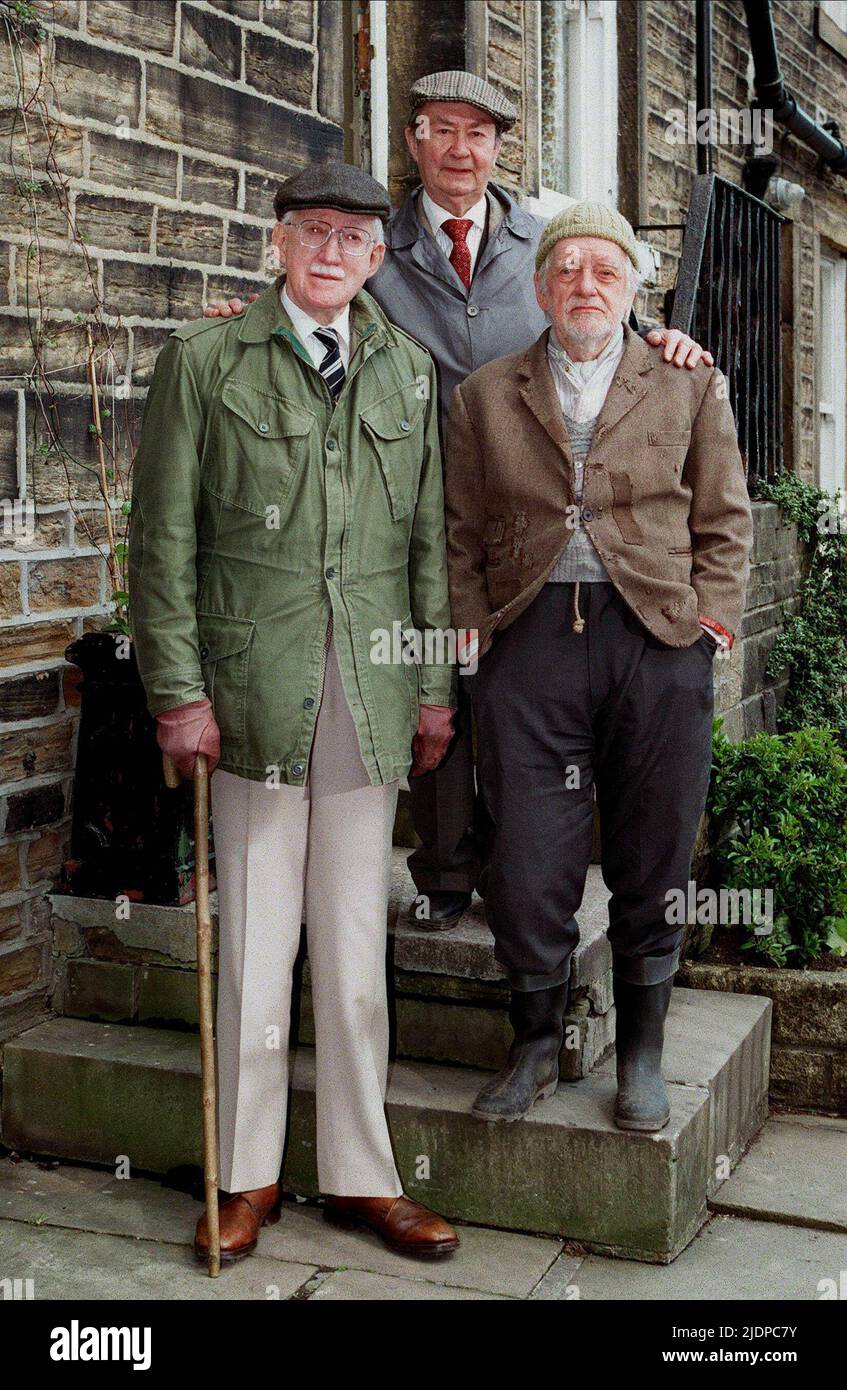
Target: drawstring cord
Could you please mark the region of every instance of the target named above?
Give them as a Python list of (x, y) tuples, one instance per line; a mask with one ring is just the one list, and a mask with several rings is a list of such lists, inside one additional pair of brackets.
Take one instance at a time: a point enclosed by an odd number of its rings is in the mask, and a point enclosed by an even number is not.
[(576, 580), (574, 590), (574, 604), (575, 620), (572, 626), (572, 630), (579, 634), (584, 630), (585, 622), (579, 610), (579, 595), (580, 581)]

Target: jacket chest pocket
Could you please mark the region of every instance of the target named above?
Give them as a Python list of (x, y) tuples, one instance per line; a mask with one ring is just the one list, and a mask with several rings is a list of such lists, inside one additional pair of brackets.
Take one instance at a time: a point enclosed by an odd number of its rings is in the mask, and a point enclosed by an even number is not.
[(396, 521), (413, 512), (417, 503), (423, 448), (423, 414), (425, 402), (405, 388), (360, 411), (360, 417), (364, 435), (376, 455), (387, 494), (391, 516)]
[(214, 431), (203, 461), (200, 481), (208, 491), (229, 505), (266, 519), (276, 517), (290, 490), (307, 445), (307, 438), (314, 422), (314, 416), (292, 403), (236, 379), (224, 382)]
[(223, 739), (232, 742), (242, 742), (245, 738), (247, 693), (251, 647), (255, 624), (254, 620), (239, 618), (197, 610), (196, 615), (200, 648), (199, 652), (204, 685)]

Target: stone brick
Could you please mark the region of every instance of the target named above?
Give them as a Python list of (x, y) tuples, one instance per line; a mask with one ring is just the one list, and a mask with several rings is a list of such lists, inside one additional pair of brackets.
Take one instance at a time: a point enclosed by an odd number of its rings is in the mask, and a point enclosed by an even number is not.
[(5, 893), (18, 889), (21, 885), (20, 852), (18, 843), (14, 842), (0, 847), (0, 893)]
[[(213, 8), (229, 15), (248, 21), (258, 21), (260, 17), (260, 0), (210, 0)], [(267, 9), (269, 0), (265, 0), (265, 8)], [(272, 5), (278, 0), (270, 0)]]
[(147, 319), (182, 319), (196, 317), (201, 310), (203, 293), (203, 273), (199, 270), (163, 264), (150, 265), (117, 259), (104, 261), (104, 298), (106, 313), (128, 317), (135, 316)]
[(135, 988), (134, 981), (135, 971), (131, 966), (114, 963), (76, 960), (68, 962), (63, 1013), (69, 1017), (96, 1019), (109, 1022), (128, 1022), (134, 1019), (136, 1011), (134, 1001)]
[(143, 252), (150, 250), (153, 209), (152, 204), (99, 194), (80, 194), (76, 202), (76, 224), (78, 233), (88, 245), (128, 251)]
[[(7, 943), (19, 937), (23, 934), (24, 927), (21, 903), (15, 903), (0, 908), (0, 943)], [(0, 955), (0, 968), (2, 968), (3, 955)]]
[[(42, 121), (29, 121), (24, 128), (16, 106), (0, 111), (0, 138), (2, 145), (4, 162), (9, 163), (19, 170), (28, 169), (31, 162), (35, 180), (48, 181), (48, 172), (54, 176), (57, 168), (64, 177), (81, 176), (83, 171), (83, 128), (62, 122), (57, 118), (51, 120), (48, 129)], [(0, 69), (0, 90), (9, 90), (2, 84), (2, 69)]]
[[(5, 529), (5, 517), (0, 526), (0, 549), (8, 549), (24, 557), (30, 551), (50, 549), (58, 549), (66, 546), (67, 528), (66, 516), (61, 515), (36, 513), (35, 518), (21, 516), (20, 521), (13, 515), (7, 536)], [(27, 529), (34, 520), (31, 531)]]
[(90, 145), (90, 177), (92, 181), (121, 188), (126, 187), (130, 172), (132, 188), (176, 198), (177, 184), (177, 156), (175, 152), (143, 141), (108, 135), (98, 131), (91, 131), (89, 135)]
[(87, 31), (97, 37), (112, 39), (125, 46), (171, 54), (174, 48), (175, 34), (176, 6), (161, 4), (139, 6), (136, 0), (89, 0), (87, 8)]
[(0, 564), (0, 617), (7, 617), (22, 613), (22, 608), (20, 592), (21, 570), (20, 564), (5, 562)]
[(273, 104), (260, 97), (196, 76), (165, 69), (149, 68), (147, 83), (147, 128), (168, 142), (215, 152), (224, 149), (230, 159), (264, 168), (270, 168), (284, 176), (308, 163), (341, 158), (343, 154), (343, 133), (340, 128)]
[[(288, 37), (309, 43), (313, 42), (315, 5), (309, 0), (265, 0), (263, 19), (265, 25), (276, 29)], [(334, 8), (339, 12), (344, 8), (332, 0)]]
[(247, 83), (258, 91), (309, 109), (312, 105), (312, 92), (314, 73), (314, 54), (263, 33), (249, 31), (246, 36), (245, 59), (245, 75)]
[(54, 771), (63, 770), (71, 766), (71, 742), (72, 726), (68, 721), (54, 724), (0, 734), (0, 780), (10, 783)]
[(181, 10), (180, 61), (184, 64), (236, 80), (241, 78), (242, 29), (223, 17), (198, 9), (190, 3), (182, 3)]
[(45, 611), (53, 608), (88, 607), (99, 602), (101, 561), (95, 556), (33, 562), (29, 568), (28, 578), (30, 607), (35, 611)]
[(70, 250), (66, 253), (40, 248), (33, 243), (31, 248), (20, 247), (16, 259), (16, 284), (18, 306), (31, 305), (31, 314), (36, 315), (39, 290), (45, 305), (56, 305), (83, 313), (92, 313), (98, 301), (97, 283), (98, 261), (91, 257), (87, 261), (82, 252)]
[(226, 259), (228, 265), (255, 272), (262, 271), (264, 264), (264, 238), (262, 229), (251, 224), (230, 221), (227, 234)]
[(100, 48), (80, 40), (61, 35), (56, 35), (55, 84), (58, 102), (64, 114), (92, 118), (102, 122), (120, 118), (134, 128), (138, 126), (140, 102), (141, 66), (137, 58), (117, 51)]
[(0, 681), (0, 721), (9, 722), (45, 717), (57, 711), (59, 698), (59, 669), (34, 672)]
[[(43, 503), (61, 502), (71, 496), (76, 503), (100, 500), (97, 467), (96, 441), (90, 430), (91, 420), (91, 397), (86, 393), (75, 398), (68, 396), (58, 398), (52, 421), (63, 451), (51, 447), (54, 442), (47, 437), (45, 424), (36, 410), (27, 435), (29, 491)], [(112, 415), (103, 422), (120, 471), (127, 469), (134, 450), (143, 402), (130, 397), (122, 399), (104, 390), (101, 394), (101, 409), (111, 409)], [(121, 356), (116, 356), (113, 370), (115, 375), (125, 371), (127, 358), (126, 331), (122, 329), (116, 347)], [(106, 375), (100, 362), (100, 378)]]
[[(156, 358), (170, 335), (170, 330), (146, 327), (135, 329), (133, 334), (134, 340), (132, 377), (134, 386), (146, 386), (151, 381)], [(196, 311), (191, 317), (198, 317), (202, 311), (198, 303)]]
[(26, 843), (25, 872), (29, 885), (36, 886), (45, 882), (58, 883), (62, 861), (69, 853), (68, 831), (55, 831), (41, 836)]
[(8, 996), (23, 990), (37, 981), (41, 972), (42, 952), (40, 948), (35, 946), (29, 946), (16, 951), (8, 951), (0, 955), (0, 996)]
[(282, 180), (281, 176), (270, 174), (257, 174), (248, 172), (245, 176), (245, 211), (249, 214), (275, 220), (273, 205), (276, 193)]
[(39, 182), (39, 189), (28, 192), (23, 191), (17, 178), (2, 174), (0, 178), (0, 203), (3, 209), (3, 232), (10, 237), (24, 237), (28, 243), (34, 233), (36, 223), (42, 236), (50, 236), (66, 239), (69, 235), (68, 216), (57, 201), (55, 192), (45, 180)]
[[(73, 624), (71, 620), (37, 622), (26, 626), (4, 628), (2, 645), (0, 645), (0, 667), (23, 665), (63, 655), (65, 648), (74, 638)], [(0, 581), (6, 566), (0, 566)]]
[(13, 793), (8, 796), (5, 830), (7, 834), (51, 824), (62, 818), (65, 812), (64, 792), (60, 783)]
[(223, 222), (218, 219), (161, 207), (158, 212), (156, 240), (158, 256), (195, 261), (216, 265), (221, 264), (223, 241)]
[(237, 204), (238, 192), (238, 171), (230, 167), (195, 158), (185, 157), (183, 165), (182, 199), (187, 203), (210, 203), (218, 207), (235, 208)]

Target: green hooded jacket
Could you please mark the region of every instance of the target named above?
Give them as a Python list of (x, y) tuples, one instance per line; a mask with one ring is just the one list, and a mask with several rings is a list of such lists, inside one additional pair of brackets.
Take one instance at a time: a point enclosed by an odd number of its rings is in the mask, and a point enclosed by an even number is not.
[[(344, 686), (371, 784), (387, 783), (409, 772), (420, 702), (451, 706), (455, 696), (454, 654), (442, 638), (450, 624), (435, 375), (429, 352), (386, 318), (373, 299), (362, 290), (351, 303), (351, 351), (347, 376), (335, 408), (326, 385), (295, 333), (279, 296), (280, 278), (237, 319), (192, 322), (173, 333), (157, 358), (134, 465), (128, 553), (131, 633), (150, 711), (153, 715), (208, 695), (221, 731), (221, 769), (253, 780), (305, 784), (331, 625)], [(401, 639), (413, 627), (419, 638)]]

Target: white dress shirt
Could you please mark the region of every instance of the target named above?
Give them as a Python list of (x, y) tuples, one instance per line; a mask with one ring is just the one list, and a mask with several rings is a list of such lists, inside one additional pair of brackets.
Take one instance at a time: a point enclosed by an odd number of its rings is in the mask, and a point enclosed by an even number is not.
[[(447, 233), (442, 230), (442, 225), (446, 220), (453, 219), (455, 215), (434, 202), (425, 189), (421, 195), (423, 208), (439, 247), (449, 259), (453, 249), (453, 242)], [(470, 270), (473, 277), (477, 257), (485, 228), (487, 213), (487, 201), (485, 195), (463, 214), (463, 218), (472, 220), (473, 225), (467, 232), (466, 243), (470, 253)]]
[(548, 340), (548, 360), (559, 400), (564, 414), (581, 423), (594, 419), (600, 411), (623, 353), (624, 344), (622, 323), (618, 325), (606, 345), (598, 356), (590, 361), (575, 361), (559, 344), (552, 326)]
[(335, 331), (338, 338), (340, 356), (346, 373), (349, 364), (350, 346), (350, 308), (349, 303), (329, 325), (320, 324), (292, 301), (284, 284), (280, 292), (281, 302), (290, 316), (295, 333), (312, 359), (314, 365), (319, 369), (328, 349), (314, 335), (316, 329), (327, 327)]

